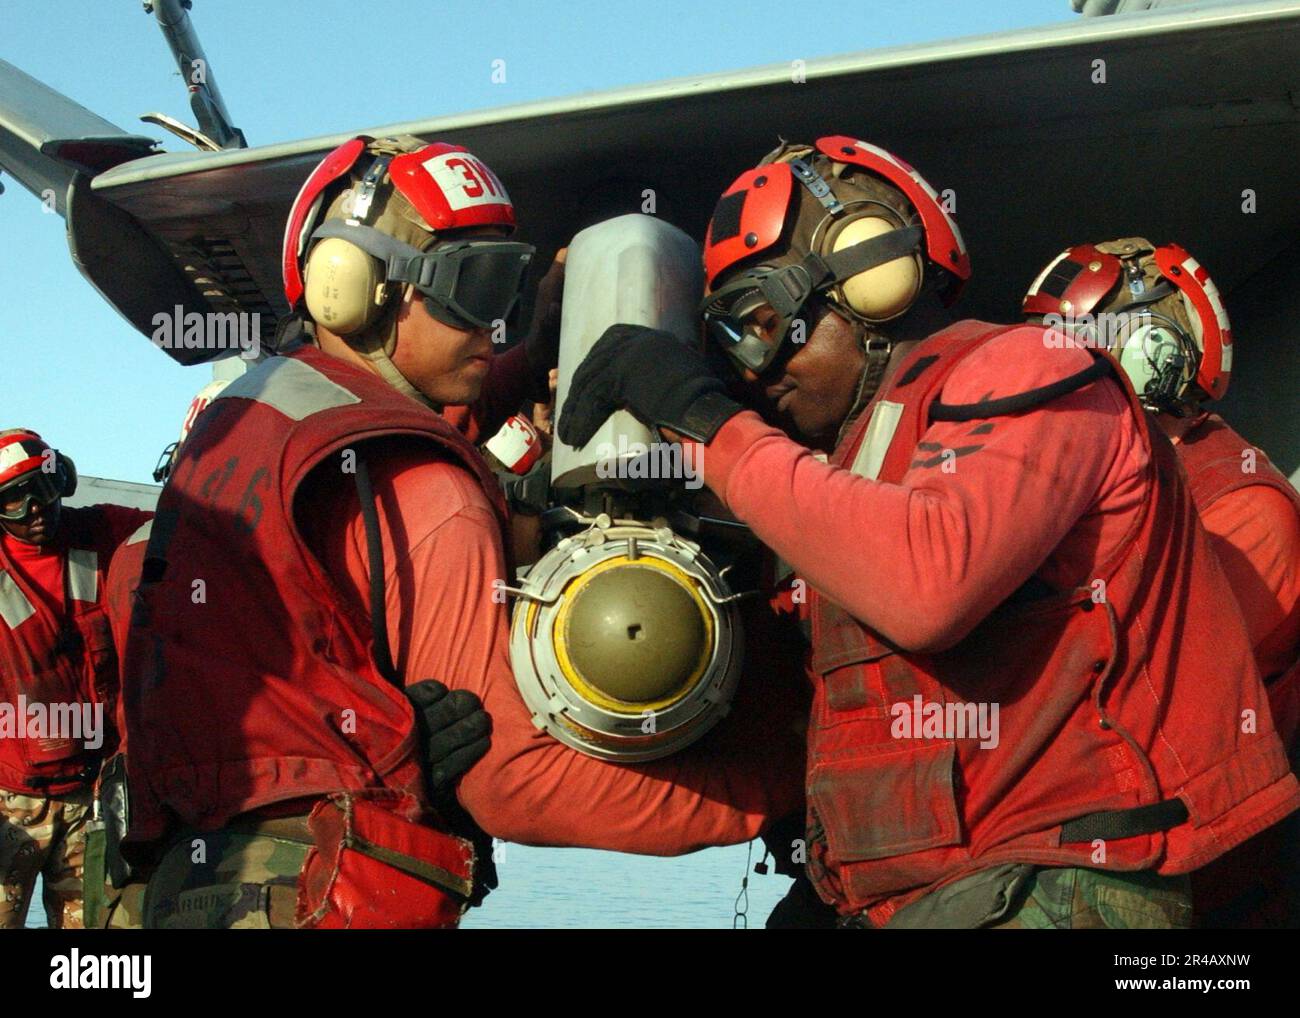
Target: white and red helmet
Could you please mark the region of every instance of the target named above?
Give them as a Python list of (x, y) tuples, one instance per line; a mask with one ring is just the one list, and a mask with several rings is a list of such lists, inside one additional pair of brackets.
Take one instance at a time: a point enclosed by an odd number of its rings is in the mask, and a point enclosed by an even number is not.
[[(1226, 393), (1232, 372), (1233, 342), (1229, 320), (1218, 290), (1205, 268), (1184, 248), (1176, 244), (1155, 246), (1139, 237), (1119, 241), (1077, 245), (1062, 252), (1036, 278), (1022, 301), (1024, 314), (1033, 317), (1059, 316), (1066, 321), (1106, 313), (1134, 313), (1158, 307), (1177, 295), (1181, 314), (1165, 323), (1176, 328), (1196, 364), (1188, 366), (1185, 382), (1172, 396), (1182, 401), (1195, 394), (1191, 387), (1194, 383), (1203, 398), (1219, 399)], [(1129, 351), (1130, 361), (1139, 352)], [(1129, 367), (1122, 355), (1121, 363)]]
[(544, 453), (545, 447), (539, 432), (535, 425), (522, 414), (515, 414), (510, 417), (494, 436), (484, 443), (484, 447), (506, 470), (518, 475), (527, 474)]
[[(514, 207), (498, 176), (485, 164), (459, 145), (435, 142), (413, 151), (394, 155), (385, 167), (392, 185), (423, 220), (422, 225), (429, 234), (478, 226), (498, 226), (512, 232), (516, 224)], [(331, 185), (348, 175), (371, 155), (372, 137), (360, 136), (342, 144), (327, 155), (308, 177), (291, 207), (283, 240), (282, 263), (285, 294), (291, 308), (297, 307), (304, 294), (303, 264), (315, 233), (327, 211), (326, 197)]]
[(75, 493), (77, 482), (76, 468), (70, 459), (52, 448), (35, 432), (25, 429), (13, 429), (0, 433), (0, 518), (14, 520), (24, 519), (34, 503), (46, 505)]
[(53, 470), (54, 451), (37, 433), (24, 429), (14, 429), (0, 434), (0, 490), (28, 474), (44, 468), (47, 473)]

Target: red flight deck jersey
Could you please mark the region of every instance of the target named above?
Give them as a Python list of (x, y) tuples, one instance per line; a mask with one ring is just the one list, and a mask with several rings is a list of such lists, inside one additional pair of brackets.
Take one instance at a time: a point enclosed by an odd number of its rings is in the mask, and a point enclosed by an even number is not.
[[(803, 743), (794, 729), (797, 657), (775, 653), (773, 637), (761, 626), (744, 681), (749, 695), (708, 738), (673, 758), (623, 766), (580, 755), (534, 727), (516, 689), (508, 658), (508, 609), (499, 587), (508, 582), (499, 505), (468, 452), (443, 431), (440, 448), (426, 440), (446, 424), (418, 423), (424, 410), (368, 373), (309, 348), (278, 359), (298, 362), (290, 371), (260, 366), (255, 377), (232, 384), (198, 419), (160, 504), (187, 513), (193, 503), (231, 538), (213, 544), (193, 522), (170, 538), (154, 523), (146, 552), (166, 561), (168, 597), (142, 583), (147, 609), (130, 632), (127, 710), (133, 791), (144, 818), (135, 837), (154, 836), (161, 805), (203, 828), (339, 787), (411, 786), (412, 716), (409, 706), (358, 656), (368, 645), (368, 559), (356, 490), (335, 464), (337, 451), (360, 440), (374, 485), (384, 549), (389, 636), (395, 664), (407, 684), (430, 678), (478, 693), (494, 720), (491, 750), (462, 780), (459, 798), (483, 828), (496, 837), (535, 844), (593, 847), (665, 855), (750, 839), (770, 822), (802, 808)], [(514, 350), (493, 366), (498, 409), (450, 409), (443, 415), (469, 434), (489, 435), (523, 399), (502, 374), (524, 366)], [(289, 428), (284, 462), (235, 439), (253, 412), (272, 429)], [(268, 544), (277, 506), (295, 507), (285, 538)], [(188, 605), (191, 576), (207, 579), (208, 609)], [(149, 642), (166, 626), (159, 674)], [(339, 710), (355, 704), (357, 730), (343, 728)]]
[[(1185, 820), (1105, 840), (1109, 868), (1183, 873), (1202, 865), (1297, 808), (1300, 793), (1273, 725), (1239, 611), (1197, 518), (1171, 446), (1149, 425), (1126, 381), (1100, 379), (1027, 411), (929, 421), (932, 406), (979, 404), (1045, 387), (1092, 366), (1091, 352), (1046, 343), (1043, 328), (963, 321), (922, 342), (906, 357), (827, 464), (749, 412), (730, 419), (704, 451), (704, 480), (812, 587), (814, 713), (809, 746), (810, 868), (823, 896), (846, 914), (866, 909), (874, 923), (938, 886), (999, 862), (1099, 866), (1093, 841), (1065, 837), (1064, 824), (1159, 804), (1185, 807)], [(906, 707), (999, 706), (1000, 730), (990, 746), (964, 732), (897, 724)]]
[[(1296, 667), (1300, 652), (1300, 494), (1260, 449), (1256, 449), (1215, 414), (1205, 413), (1194, 427), (1174, 442), (1188, 476), (1193, 498), (1242, 611), (1260, 672), (1271, 692), (1285, 677), (1293, 699), (1299, 694)], [(1285, 734), (1293, 734), (1300, 706), (1292, 703), (1286, 712), (1293, 724)]]

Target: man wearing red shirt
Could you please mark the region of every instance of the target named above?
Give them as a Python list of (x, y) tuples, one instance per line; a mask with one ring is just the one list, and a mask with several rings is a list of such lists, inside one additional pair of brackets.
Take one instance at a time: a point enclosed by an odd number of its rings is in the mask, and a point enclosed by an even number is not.
[[(1188, 476), (1192, 498), (1245, 620), (1257, 667), (1268, 691), (1275, 726), (1295, 761), (1300, 713), (1300, 495), (1269, 459), (1202, 404), (1223, 397), (1229, 384), (1234, 346), (1226, 310), (1207, 271), (1183, 248), (1136, 237), (1070, 247), (1044, 269), (1024, 299), (1024, 311), (1033, 321), (1058, 324), (1076, 340), (1102, 342), (1115, 351), (1141, 402), (1173, 444)], [(1286, 874), (1295, 868), (1294, 816), (1194, 875), (1193, 885), (1198, 921), (1207, 926), (1275, 926), (1297, 920), (1287, 916)]]
[(1192, 918), (1186, 875), (1295, 810), (1300, 798), (1251, 656), (1247, 634), (1167, 441), (1152, 429), (1109, 357), (1062, 345), (1044, 328), (949, 320), (941, 307), (970, 272), (960, 235), (930, 186), (904, 161), (869, 143), (838, 135), (807, 146), (785, 145), (736, 180), (719, 201), (706, 242), (707, 316), (771, 425), (733, 400), (707, 360), (650, 330), (616, 325), (596, 344), (576, 374), (557, 426), (561, 439), (580, 447), (617, 407), (675, 437), (700, 443), (705, 482), (808, 584), (814, 694), (807, 772), (809, 874), (849, 926), (1185, 926)]
[(65, 509), (60, 500), (76, 490), (74, 464), (28, 430), (10, 430), (0, 434), (0, 682), (0, 928), (22, 928), (38, 875), (43, 878), (45, 910), (50, 927), (79, 928), (82, 924), (82, 867), (92, 788), (102, 757), (112, 749), (112, 700), (116, 687), (117, 661), (102, 606), (102, 591), (115, 548), (150, 514), (112, 505)]
[[(490, 835), (518, 842), (667, 854), (747, 840), (800, 805), (801, 741), (785, 722), (794, 712), (736, 711), (699, 751), (628, 767), (577, 754), (534, 726), (510, 672), (504, 586), (513, 579), (503, 542), (504, 511), (497, 482), (471, 443), (491, 435), (527, 398), (544, 399), (555, 353), (539, 334), (497, 356), (490, 338), (517, 298), (530, 248), (504, 239), (514, 227), (514, 209), (492, 170), (458, 146), (399, 139), (355, 139), (329, 154), (304, 185), (285, 232), (285, 295), (299, 316), (296, 340), (231, 384), (199, 416), (162, 496), (131, 602), (123, 674), (134, 843), (152, 842), (156, 908), (138, 921), (153, 925), (453, 926), (467, 903), (481, 852), (450, 831), (458, 805), (446, 793), (473, 753), (436, 761), (423, 748), (406, 688), (432, 677), (453, 691), (438, 702), (483, 703), (492, 719), (491, 746), (459, 783), (459, 802)], [(350, 822), (365, 841), (385, 847), (387, 862), (343, 842)], [(195, 841), (208, 847), (206, 865), (189, 864)], [(754, 680), (753, 700), (782, 699)]]

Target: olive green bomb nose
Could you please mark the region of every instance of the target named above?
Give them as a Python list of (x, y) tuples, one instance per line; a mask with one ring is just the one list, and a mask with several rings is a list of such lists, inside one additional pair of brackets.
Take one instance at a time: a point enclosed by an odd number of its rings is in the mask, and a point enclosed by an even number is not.
[(583, 577), (570, 590), (571, 601), (558, 628), (563, 649), (576, 679), (604, 696), (627, 705), (658, 703), (688, 691), (704, 670), (710, 656), (710, 627), (698, 594), (658, 566), (626, 561)]

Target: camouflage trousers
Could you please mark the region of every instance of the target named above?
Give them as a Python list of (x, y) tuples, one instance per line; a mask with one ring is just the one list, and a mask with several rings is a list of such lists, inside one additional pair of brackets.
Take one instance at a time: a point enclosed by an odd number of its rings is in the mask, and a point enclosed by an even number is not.
[(34, 797), (0, 789), (0, 929), (16, 929), (24, 926), (38, 875), (43, 879), (43, 903), (49, 927), (79, 929), (83, 926), (82, 887), (87, 822), (91, 817), (92, 792), (87, 789), (55, 797)]
[(986, 927), (993, 929), (1184, 929), (1193, 926), (1190, 881), (1187, 876), (1163, 877), (1151, 872), (1109, 872), (1083, 868), (1043, 868), (1035, 871), (1024, 889), (1018, 906), (1014, 905), (1008, 917)]
[(192, 833), (171, 844), (146, 880), (131, 883), (120, 890), (107, 889), (104, 924), (109, 928), (190, 929), (293, 928), (297, 894), (297, 879), (310, 846), (300, 841), (260, 834), (219, 831)]

